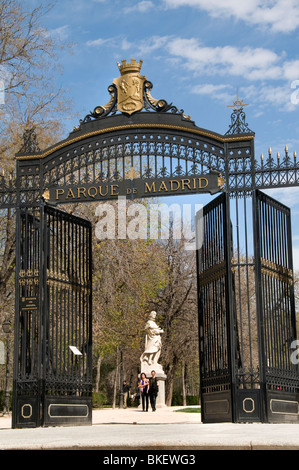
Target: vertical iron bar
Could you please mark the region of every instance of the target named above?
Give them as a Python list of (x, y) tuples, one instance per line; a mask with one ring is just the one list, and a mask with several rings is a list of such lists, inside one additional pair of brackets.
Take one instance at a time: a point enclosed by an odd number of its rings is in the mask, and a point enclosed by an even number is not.
[(264, 332), (264, 318), (262, 306), (262, 296), (261, 298), (262, 286), (261, 261), (261, 253), (259, 241), (260, 231), (260, 204), (257, 195), (257, 191), (253, 191), (252, 197), (253, 217), (254, 245), (254, 254), (255, 276), (256, 303), (257, 313), (258, 342), (259, 350), (259, 364), (260, 378), (261, 400), (261, 421), (263, 422), (267, 419), (266, 394), (265, 361), (264, 362), (265, 355)]

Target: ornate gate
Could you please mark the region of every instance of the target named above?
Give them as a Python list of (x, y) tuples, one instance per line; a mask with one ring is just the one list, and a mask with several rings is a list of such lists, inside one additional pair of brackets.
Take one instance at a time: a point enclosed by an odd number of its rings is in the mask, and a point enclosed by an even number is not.
[(89, 222), (43, 204), (40, 208), (35, 210), (22, 209), (18, 217), (20, 232), (17, 242), (19, 252), (17, 270), (17, 307), (16, 326), (14, 388), (13, 427), (32, 427), (44, 425), (79, 424), (87, 424), (91, 422), (91, 395), (92, 379), (91, 356), (91, 226)]
[(263, 411), (266, 421), (273, 422), (279, 420), (298, 421), (299, 380), (297, 365), (292, 362), (291, 358), (292, 344), (296, 337), (296, 326), (294, 297), (291, 231), (290, 209), (277, 201), (257, 190), (255, 196), (255, 211), (256, 215), (255, 238), (257, 282), (257, 300), (259, 316), (261, 388), (264, 394)]
[(45, 150), (39, 150), (33, 126), (24, 133), (24, 144), (17, 156), (17, 173), (15, 178), (0, 177), (0, 208), (17, 207), (16, 317), (15, 322), (15, 359), (13, 425), (18, 427), (91, 422), (91, 229), (89, 223), (58, 211), (48, 205), (102, 201), (124, 197), (149, 197), (223, 192), (205, 208), (196, 223), (203, 226), (202, 243), (197, 254), (198, 276), (202, 400), (204, 421), (298, 421), (298, 366), (290, 362), (290, 343), (296, 336), (291, 257), (290, 215), (287, 209), (262, 195), (258, 189), (299, 186), (299, 167), (295, 151), (291, 158), (286, 146), (285, 155), (274, 158), (270, 148), (267, 158), (256, 159), (254, 148), (254, 133), (247, 125), (242, 100), (234, 101), (229, 129), (224, 135), (201, 128), (173, 104), (151, 96), (152, 83), (139, 74), (143, 61), (118, 64), (121, 76), (108, 87), (110, 98), (107, 104), (95, 107), (64, 140)]
[[(253, 193), (252, 219), (254, 231), (254, 258), (247, 253), (243, 256), (239, 247), (235, 253), (230, 215), (230, 202), (226, 194), (219, 196), (198, 213), (196, 221), (198, 246), (197, 255), (201, 385), (202, 415), (203, 422), (255, 422), (298, 422), (299, 384), (298, 366), (292, 359), (292, 346), (296, 336), (296, 324), (294, 298), (290, 211), (287, 207), (258, 190)], [(247, 226), (244, 224), (245, 235), (247, 239)], [(236, 208), (236, 216), (240, 217)]]
[(202, 420), (206, 422), (232, 421), (232, 372), (231, 341), (229, 337), (231, 319), (230, 317), (232, 297), (231, 280), (231, 270), (229, 266), (230, 255), (229, 250), (230, 224), (228, 224), (226, 194), (224, 193), (205, 206), (202, 212), (198, 212), (196, 217), (197, 239), (198, 244), (197, 255), (199, 324), (200, 373)]
[(13, 427), (32, 427), (40, 425), (41, 390), (42, 384), (40, 377), (42, 345), (41, 331), (40, 298), (41, 298), (40, 281), (41, 272), (40, 268), (41, 222), (40, 211), (24, 209), (17, 212), (17, 230), (18, 238), (16, 246), (17, 251), (16, 256), (16, 300), (15, 334), (14, 373), (13, 420)]

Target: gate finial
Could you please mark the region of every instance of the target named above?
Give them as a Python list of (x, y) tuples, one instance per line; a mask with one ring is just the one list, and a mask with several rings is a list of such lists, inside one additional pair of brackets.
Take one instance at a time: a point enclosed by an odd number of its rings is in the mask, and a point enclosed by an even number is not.
[(30, 123), (30, 127), (25, 128), (24, 132), (23, 133), (23, 144), (19, 152), (20, 153), (32, 154), (40, 151), (40, 149), (37, 142), (37, 136), (35, 131), (35, 127), (34, 125)]
[(233, 105), (229, 105), (226, 107), (232, 107), (233, 111), (231, 115), (231, 124), (228, 131), (224, 134), (227, 135), (250, 134), (255, 134), (251, 129), (249, 129), (248, 125), (245, 120), (247, 118), (243, 109), (244, 106), (248, 106), (248, 104), (243, 103), (243, 99), (239, 100), (238, 89), (237, 87), (237, 99), (233, 101)]
[(237, 98), (233, 103), (232, 105), (228, 105), (227, 107), (231, 107), (236, 111), (237, 111), (243, 108), (243, 106), (248, 106), (248, 104), (243, 103), (243, 100), (239, 100), (238, 91), (238, 87), (237, 89)]

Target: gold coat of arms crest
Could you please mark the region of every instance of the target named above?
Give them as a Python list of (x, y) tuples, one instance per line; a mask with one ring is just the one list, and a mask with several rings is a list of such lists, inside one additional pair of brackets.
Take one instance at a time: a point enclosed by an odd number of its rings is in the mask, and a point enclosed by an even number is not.
[(139, 74), (142, 64), (142, 60), (138, 63), (135, 59), (131, 59), (131, 63), (128, 63), (124, 60), (118, 64), (121, 76), (112, 81), (116, 85), (118, 94), (118, 109), (119, 111), (130, 115), (143, 109), (143, 87), (144, 83), (147, 79)]

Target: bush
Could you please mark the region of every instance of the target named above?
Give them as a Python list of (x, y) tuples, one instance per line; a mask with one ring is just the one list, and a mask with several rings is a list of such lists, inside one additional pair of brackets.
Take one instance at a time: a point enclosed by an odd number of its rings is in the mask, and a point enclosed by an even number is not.
[(1, 413), (4, 409), (4, 391), (0, 390), (0, 411)]
[(191, 395), (186, 397), (186, 404), (190, 406), (191, 405), (199, 405), (200, 403), (200, 397), (198, 396), (191, 396)]
[(171, 406), (182, 406), (183, 404), (183, 402), (182, 395), (178, 394), (180, 393), (174, 392), (173, 391)]
[[(183, 406), (183, 396), (177, 393), (173, 393), (171, 406)], [(190, 406), (193, 405), (199, 405), (200, 401), (200, 400), (199, 396), (188, 396), (187, 394), (186, 399), (186, 405)]]
[[(5, 391), (1, 390), (0, 391), (0, 412), (3, 412), (5, 409)], [(11, 411), (12, 405), (12, 392), (10, 392), (9, 407)]]
[(102, 392), (97, 393), (93, 392), (92, 397), (92, 404), (93, 408), (101, 408), (106, 403), (107, 399), (106, 393)]

